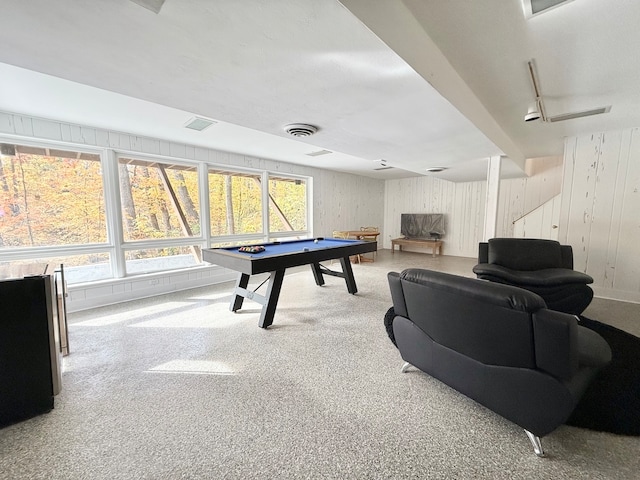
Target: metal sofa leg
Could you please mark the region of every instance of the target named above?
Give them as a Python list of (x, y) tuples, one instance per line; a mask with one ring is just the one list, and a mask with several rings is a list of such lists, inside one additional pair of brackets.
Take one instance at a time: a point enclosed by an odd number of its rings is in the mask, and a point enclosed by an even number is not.
[(412, 366), (409, 362), (405, 362), (401, 369), (401, 373), (406, 373), (411, 366), (412, 368)]
[(540, 457), (544, 457), (545, 456), (544, 452), (542, 448), (541, 442), (539, 437), (526, 430), (524, 431), (527, 435), (533, 446), (534, 451), (536, 455)]

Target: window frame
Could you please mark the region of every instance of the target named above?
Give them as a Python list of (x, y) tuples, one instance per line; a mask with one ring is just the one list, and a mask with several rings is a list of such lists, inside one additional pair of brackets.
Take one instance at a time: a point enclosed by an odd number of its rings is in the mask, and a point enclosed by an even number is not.
[[(280, 172), (269, 171), (265, 171), (264, 174), (266, 178), (262, 181), (267, 185), (267, 192), (265, 206), (266, 204), (266, 211), (264, 215), (267, 220), (267, 226), (266, 230), (269, 241), (281, 241), (289, 239), (293, 239), (308, 238), (312, 236), (312, 182), (313, 178), (309, 176), (305, 176), (292, 174), (284, 174)], [(269, 194), (268, 189), (270, 177), (284, 178), (294, 180), (299, 180), (305, 183), (306, 188), (305, 193), (306, 218), (305, 219), (306, 229), (302, 230), (282, 231), (271, 231), (270, 221), (269, 200)]]
[(109, 196), (107, 167), (104, 148), (87, 145), (80, 145), (63, 142), (49, 141), (42, 141), (8, 135), (1, 135), (0, 143), (10, 143), (27, 147), (47, 149), (57, 149), (72, 152), (98, 155), (102, 176), (102, 185), (104, 196), (104, 202), (106, 229), (106, 242), (68, 245), (54, 245), (27, 247), (0, 248), (0, 262), (9, 262), (15, 260), (36, 260), (49, 258), (104, 253), (108, 254), (110, 259), (112, 275), (114, 275), (113, 266), (114, 249), (113, 240), (108, 227), (109, 223)]
[[(147, 273), (127, 272), (125, 252), (136, 250), (157, 249), (174, 247), (195, 246), (206, 249), (205, 237), (203, 233), (203, 195), (201, 178), (202, 174), (202, 162), (173, 157), (156, 155), (120, 150), (113, 150), (113, 159), (110, 163), (111, 169), (110, 179), (113, 184), (114, 193), (113, 224), (115, 230), (114, 235), (120, 240), (115, 244), (116, 258), (112, 269), (115, 278), (136, 277)], [(191, 236), (155, 239), (124, 240), (124, 219), (122, 213), (122, 207), (119, 177), (120, 158), (170, 165), (179, 165), (187, 167), (195, 167), (198, 177), (198, 193), (200, 225), (200, 234)], [(167, 269), (159, 272), (174, 272), (180, 269)], [(203, 266), (201, 258), (197, 266)], [(149, 273), (158, 273), (157, 270)], [(195, 268), (191, 266), (184, 269)]]
[[(73, 284), (75, 286), (97, 284), (145, 275), (146, 273), (127, 273), (125, 255), (127, 251), (134, 250), (192, 246), (204, 248), (222, 244), (253, 244), (295, 238), (309, 238), (312, 233), (313, 210), (312, 197), (313, 176), (285, 173), (275, 170), (249, 168), (203, 160), (182, 158), (168, 155), (144, 153), (105, 146), (86, 145), (60, 141), (35, 139), (9, 135), (0, 135), (0, 142), (17, 144), (29, 147), (60, 150), (97, 155), (100, 160), (106, 227), (106, 243), (79, 244), (59, 246), (21, 247), (0, 249), (0, 263), (15, 260), (37, 260), (56, 257), (97, 254), (108, 254), (111, 271), (111, 278)], [(135, 240), (124, 241), (124, 229), (118, 173), (119, 162), (122, 157), (157, 163), (195, 167), (198, 175), (198, 193), (200, 224), (200, 234), (188, 237)], [(261, 180), (262, 212), (262, 232), (247, 234), (211, 235), (208, 174), (210, 170), (259, 176)], [(297, 231), (270, 232), (269, 211), (269, 177), (287, 178), (304, 181), (306, 185), (306, 229)], [(181, 270), (169, 269), (149, 273), (154, 274), (176, 272)], [(206, 266), (201, 260), (197, 266)], [(188, 270), (195, 267), (191, 266), (183, 269)]]
[[(222, 165), (211, 163), (206, 163), (207, 179), (207, 189), (206, 191), (208, 211), (210, 207), (209, 203), (210, 197), (208, 178), (209, 173), (213, 170), (218, 170), (218, 173), (225, 172), (232, 174), (255, 176), (260, 178), (261, 188), (262, 227), (262, 232), (218, 235), (213, 235), (210, 224), (206, 231), (208, 238), (208, 244), (234, 242), (237, 240), (251, 243), (255, 241), (266, 241), (268, 237), (265, 232), (269, 231), (265, 227), (265, 218), (264, 209), (265, 199), (264, 176), (265, 170), (250, 169), (226, 165)], [(210, 215), (208, 214), (207, 219), (210, 223)]]

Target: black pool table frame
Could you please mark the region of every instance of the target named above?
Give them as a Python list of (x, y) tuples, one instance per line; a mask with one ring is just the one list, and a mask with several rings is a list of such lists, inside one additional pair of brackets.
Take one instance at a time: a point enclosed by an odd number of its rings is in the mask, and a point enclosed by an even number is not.
[[(262, 305), (259, 323), (259, 327), (266, 328), (272, 324), (286, 268), (310, 264), (317, 286), (325, 285), (323, 275), (335, 276), (345, 279), (347, 290), (351, 295), (358, 292), (349, 257), (377, 250), (377, 243), (354, 240), (330, 239), (343, 245), (324, 248), (296, 251), (264, 256), (257, 256), (253, 257), (249, 254), (238, 252), (238, 248), (203, 249), (203, 260), (209, 263), (216, 264), (240, 272), (231, 302), (230, 310), (235, 312), (241, 309), (245, 297)], [(250, 276), (266, 272), (270, 273), (266, 294), (262, 295), (247, 289)], [(342, 271), (332, 271), (318, 262), (339, 259), (342, 267)], [(302, 245), (313, 240), (294, 240)], [(279, 245), (278, 243), (264, 244), (267, 248), (271, 245)]]

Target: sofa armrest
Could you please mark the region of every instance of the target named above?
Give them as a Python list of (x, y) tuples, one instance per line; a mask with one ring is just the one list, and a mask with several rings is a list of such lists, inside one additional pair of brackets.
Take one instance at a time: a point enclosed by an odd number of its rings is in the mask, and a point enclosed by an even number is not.
[(488, 243), (486, 242), (480, 242), (479, 244), (478, 263), (481, 264), (487, 264), (488, 262)]
[(510, 269), (499, 265), (491, 264), (478, 264), (473, 267), (473, 272), (480, 278), (518, 286), (552, 286), (574, 284), (589, 284), (593, 283), (593, 278), (585, 273), (580, 272), (563, 268), (552, 268), (533, 271), (519, 271)]
[(396, 315), (408, 317), (407, 309), (406, 305), (403, 291), (400, 278), (400, 274), (396, 272), (389, 272), (387, 276), (391, 294), (393, 305), (394, 310)]
[(573, 270), (574, 266), (573, 259), (572, 245), (561, 245), (561, 267), (564, 268)]
[(610, 346), (604, 338), (596, 332), (588, 328), (578, 325), (579, 352), (579, 362), (580, 366), (596, 368), (601, 368), (609, 363), (612, 359), (612, 352)]
[(578, 370), (580, 359), (580, 344), (577, 319), (572, 315), (546, 309), (542, 309), (532, 315), (533, 325), (535, 354), (537, 367), (562, 380), (569, 380)]

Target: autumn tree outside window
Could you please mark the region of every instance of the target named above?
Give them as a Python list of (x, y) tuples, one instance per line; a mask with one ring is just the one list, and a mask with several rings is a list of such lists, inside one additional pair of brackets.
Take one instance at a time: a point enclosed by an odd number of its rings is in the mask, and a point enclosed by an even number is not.
[(107, 242), (107, 235), (103, 184), (100, 157), (95, 154), (11, 145), (3, 148), (7, 153), (0, 155), (0, 248), (72, 245)]
[(279, 233), (295, 231), (303, 232), (307, 230), (308, 209), (307, 206), (307, 183), (305, 179), (295, 179), (270, 175), (269, 180), (269, 217), (270, 233)]
[(211, 237), (241, 234), (254, 234), (263, 232), (263, 215), (262, 186), (260, 173), (239, 172), (210, 168), (208, 173)]
[[(99, 153), (94, 152), (8, 143), (0, 143), (0, 266), (8, 267), (29, 264), (65, 264), (73, 273), (67, 277), (69, 283), (98, 280), (112, 277), (110, 253), (109, 249), (103, 171)], [(91, 270), (74, 268), (92, 265)]]
[(125, 241), (200, 236), (198, 172), (194, 165), (179, 165), (121, 157), (119, 161), (119, 177), (124, 237)]

